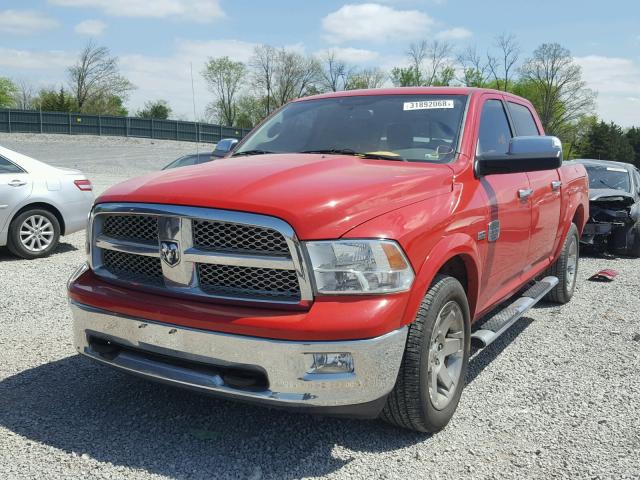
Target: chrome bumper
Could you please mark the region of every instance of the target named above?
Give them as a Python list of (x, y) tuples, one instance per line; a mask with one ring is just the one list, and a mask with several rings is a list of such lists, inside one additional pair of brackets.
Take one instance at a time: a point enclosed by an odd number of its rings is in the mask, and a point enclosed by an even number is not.
[[(375, 402), (386, 396), (394, 386), (403, 354), (407, 333), (407, 326), (376, 338), (350, 341), (306, 342), (272, 340), (192, 329), (127, 317), (71, 301), (74, 324), (74, 344), (79, 353), (122, 370), (154, 380), (199, 391), (269, 404), (291, 407), (340, 407)], [(245, 368), (266, 373), (268, 386), (261, 390), (248, 390), (229, 386), (220, 375), (204, 372), (196, 366), (205, 364), (216, 367)], [(331, 353), (347, 352), (352, 354), (354, 368), (352, 373), (310, 374), (309, 353)], [(112, 342), (126, 348), (116, 355), (99, 353), (90, 340), (95, 338)], [(158, 360), (160, 358), (175, 359), (181, 361), (174, 363)]]

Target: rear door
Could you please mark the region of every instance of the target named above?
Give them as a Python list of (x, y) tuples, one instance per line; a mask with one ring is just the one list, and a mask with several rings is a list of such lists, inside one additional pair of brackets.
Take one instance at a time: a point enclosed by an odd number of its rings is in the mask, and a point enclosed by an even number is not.
[[(554, 253), (560, 220), (561, 210), (561, 185), (558, 169), (527, 173), (531, 191), (531, 234), (527, 256), (528, 265), (533, 266), (548, 259)], [(528, 106), (509, 100), (507, 103), (511, 118), (513, 127), (517, 136), (535, 136), (540, 135), (540, 131)]]
[(6, 224), (11, 214), (16, 208), (20, 204), (30, 196), (32, 188), (32, 182), (29, 174), (16, 164), (4, 157), (0, 156), (0, 230), (7, 228)]
[[(486, 175), (479, 179), (489, 206), (489, 217), (486, 230), (479, 233), (479, 244), (484, 245), (484, 254), (483, 297), (480, 302), (492, 303), (498, 298), (508, 294), (513, 285), (518, 279), (526, 264), (526, 254), (528, 250), (531, 219), (530, 204), (529, 200), (519, 198), (520, 192), (530, 189), (529, 180), (525, 173)], [(491, 94), (483, 97), (481, 109), (477, 148), (477, 154), (500, 154), (507, 153), (511, 137), (514, 136), (502, 98), (499, 94)]]

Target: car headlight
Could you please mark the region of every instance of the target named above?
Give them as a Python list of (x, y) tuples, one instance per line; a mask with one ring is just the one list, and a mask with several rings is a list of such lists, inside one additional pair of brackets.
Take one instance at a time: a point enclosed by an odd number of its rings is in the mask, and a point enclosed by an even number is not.
[(320, 241), (305, 242), (314, 275), (317, 294), (375, 294), (399, 292), (409, 290), (414, 279), (414, 273), (407, 259), (399, 245), (395, 242), (390, 240), (354, 240)]

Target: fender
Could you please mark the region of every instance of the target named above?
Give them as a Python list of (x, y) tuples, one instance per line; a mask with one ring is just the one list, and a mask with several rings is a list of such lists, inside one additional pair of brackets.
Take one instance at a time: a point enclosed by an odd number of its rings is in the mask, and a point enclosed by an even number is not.
[(581, 187), (581, 183), (586, 183), (586, 177), (580, 177), (569, 182), (561, 202), (566, 206), (562, 209), (564, 214), (560, 221), (563, 227), (558, 229), (558, 236), (556, 240), (556, 246), (551, 263), (557, 259), (562, 249), (572, 221), (579, 209), (582, 207), (581, 217), (577, 226), (580, 235), (581, 235), (589, 215), (589, 202), (587, 196)]
[(405, 325), (413, 322), (423, 298), (437, 274), (448, 261), (455, 257), (460, 256), (465, 264), (468, 279), (467, 292), (472, 320), (474, 319), (479, 291), (480, 258), (476, 242), (472, 237), (464, 233), (459, 232), (443, 237), (428, 254), (417, 273), (407, 304), (403, 318), (402, 324)]

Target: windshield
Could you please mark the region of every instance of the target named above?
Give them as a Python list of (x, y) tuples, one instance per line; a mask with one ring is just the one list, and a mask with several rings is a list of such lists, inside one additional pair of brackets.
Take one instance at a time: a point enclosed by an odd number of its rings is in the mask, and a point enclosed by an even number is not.
[(624, 168), (600, 166), (593, 166), (591, 165), (586, 167), (589, 179), (589, 185), (591, 189), (601, 189), (606, 188), (620, 190), (626, 192), (631, 192), (630, 177), (629, 172)]
[(295, 102), (287, 105), (268, 120), (248, 138), (233, 156), (268, 153), (339, 153), (394, 160), (449, 162), (455, 154), (467, 97), (462, 95), (369, 95), (365, 96), (339, 97)]

